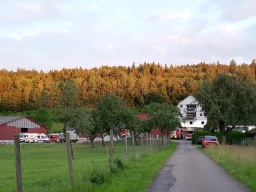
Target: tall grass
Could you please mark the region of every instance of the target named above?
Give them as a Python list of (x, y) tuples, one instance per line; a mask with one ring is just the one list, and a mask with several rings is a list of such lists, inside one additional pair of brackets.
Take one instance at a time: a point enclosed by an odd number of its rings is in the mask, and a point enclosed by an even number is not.
[[(75, 182), (75, 186), (70, 186), (69, 179), (69, 173), (66, 148), (66, 144), (25, 144), (21, 145), (22, 173), (23, 192), (37, 191), (58, 192), (100, 191), (120, 191), (144, 191), (147, 187), (176, 147), (176, 143), (172, 143), (167, 147), (161, 150), (152, 153), (142, 154), (140, 145), (136, 146), (136, 155), (133, 157), (131, 147), (128, 148), (128, 158), (124, 160), (124, 142), (115, 142), (114, 151), (114, 157), (115, 167), (109, 168), (109, 146), (103, 147), (100, 142), (95, 142), (95, 148), (91, 148), (90, 143), (79, 143), (73, 144), (74, 157), (73, 164)], [(14, 149), (14, 145), (0, 145), (0, 191), (5, 191), (9, 192), (16, 191), (15, 164)], [(103, 180), (96, 180), (99, 178)]]
[(256, 147), (249, 146), (245, 147), (241, 146), (232, 146), (229, 145), (225, 146), (220, 146), (212, 148), (209, 148), (202, 150), (221, 166), (231, 175), (247, 186), (253, 191), (256, 192)]

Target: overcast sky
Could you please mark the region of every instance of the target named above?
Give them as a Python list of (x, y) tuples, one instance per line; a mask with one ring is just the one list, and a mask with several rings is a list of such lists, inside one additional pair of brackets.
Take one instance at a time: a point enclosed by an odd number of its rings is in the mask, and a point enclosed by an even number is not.
[(131, 66), (134, 61), (137, 67), (140, 63), (149, 62), (171, 65), (197, 64), (204, 61), (208, 63), (218, 62), (228, 65), (233, 58), (238, 64), (245, 63), (250, 64), (252, 60), (256, 58), (256, 0), (0, 0), (0, 69), (11, 70), (15, 71), (19, 68), (30, 70), (34, 69), (40, 71), (60, 70), (64, 68), (83, 68), (90, 69), (94, 67), (109, 66)]

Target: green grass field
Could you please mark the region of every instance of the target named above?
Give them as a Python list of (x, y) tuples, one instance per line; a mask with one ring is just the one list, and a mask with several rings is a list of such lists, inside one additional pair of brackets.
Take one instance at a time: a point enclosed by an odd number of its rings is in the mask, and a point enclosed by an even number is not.
[(228, 173), (247, 186), (253, 191), (251, 192), (256, 192), (256, 147), (246, 146), (248, 147), (238, 146), (233, 146), (228, 145), (224, 146), (220, 146), (211, 148), (203, 149), (203, 151), (207, 154), (217, 163), (227, 171)]
[[(167, 159), (175, 149), (177, 144), (172, 142), (171, 144), (164, 148), (151, 153), (149, 147), (144, 147), (143, 152), (140, 145), (136, 146), (136, 156), (132, 155), (130, 144), (128, 150), (128, 160), (124, 160), (124, 141), (119, 141), (114, 143), (114, 159), (118, 158), (124, 163), (124, 169), (110, 172), (108, 164), (109, 158), (109, 145), (103, 147), (100, 142), (96, 142), (96, 147), (92, 149), (90, 143), (79, 143), (73, 144), (74, 157), (73, 166), (75, 183), (71, 188), (70, 183), (66, 144), (47, 143), (35, 144), (22, 144), (20, 149), (21, 151), (22, 178), (23, 192), (37, 191), (44, 192), (44, 191), (51, 192), (52, 191), (57, 192), (75, 191), (73, 192), (86, 191), (144, 191), (162, 167)], [(14, 145), (0, 145), (0, 191), (11, 192), (16, 190), (16, 175), (15, 166)], [(103, 184), (92, 184), (88, 179), (92, 174), (97, 177), (104, 176), (104, 180)]]

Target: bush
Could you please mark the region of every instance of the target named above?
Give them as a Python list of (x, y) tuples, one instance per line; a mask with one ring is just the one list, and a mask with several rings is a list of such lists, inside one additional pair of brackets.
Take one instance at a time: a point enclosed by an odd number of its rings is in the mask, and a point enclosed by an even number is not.
[[(234, 131), (229, 132), (226, 137), (226, 144), (231, 145), (241, 145), (242, 140), (249, 138), (252, 138), (252, 134), (250, 132), (246, 132), (244, 133), (240, 131), (236, 131), (232, 130)], [(221, 144), (222, 142), (222, 136), (220, 131), (216, 132), (212, 132), (204, 130), (198, 130), (200, 131), (195, 131), (192, 136), (192, 143), (195, 144), (197, 143), (197, 140), (199, 136), (212, 135), (216, 136)]]
[(113, 161), (112, 165), (110, 165), (110, 172), (112, 173), (117, 172), (120, 168), (121, 170), (124, 169), (124, 164), (122, 160), (118, 158), (115, 158)]
[(250, 134), (246, 132), (247, 133), (244, 133), (240, 131), (232, 131), (228, 133), (227, 136), (226, 140), (227, 144), (232, 145), (241, 145), (242, 140), (247, 139), (245, 138), (250, 138)]
[[(93, 166), (92, 170), (89, 173), (88, 177), (88, 181), (92, 183), (93, 184), (99, 185), (104, 183), (106, 180), (108, 172), (106, 169), (106, 168), (98, 166)], [(86, 177), (85, 180), (87, 180)]]

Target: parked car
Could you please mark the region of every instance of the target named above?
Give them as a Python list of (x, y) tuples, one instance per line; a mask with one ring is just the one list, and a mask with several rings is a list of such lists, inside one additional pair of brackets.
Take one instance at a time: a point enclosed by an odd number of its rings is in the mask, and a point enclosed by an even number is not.
[(59, 139), (60, 134), (58, 133), (51, 133), (53, 134), (48, 134), (48, 135), (50, 142), (60, 142)]
[(219, 144), (219, 142), (216, 136), (205, 136), (202, 142), (202, 148), (205, 148), (211, 146), (218, 146)]
[(143, 138), (147, 138), (147, 135), (144, 133), (140, 133), (138, 136), (139, 139)]
[[(70, 137), (70, 141), (74, 143), (76, 143), (78, 140), (77, 136), (75, 133), (71, 132), (71, 135), (69, 131)], [(62, 142), (66, 142), (66, 139), (64, 133), (60, 133), (59, 136), (59, 142), (64, 143)]]
[(60, 133), (59, 136), (59, 142), (61, 143), (66, 142), (65, 135), (62, 133)]
[(197, 144), (202, 144), (202, 142), (205, 136), (199, 136), (197, 140)]

